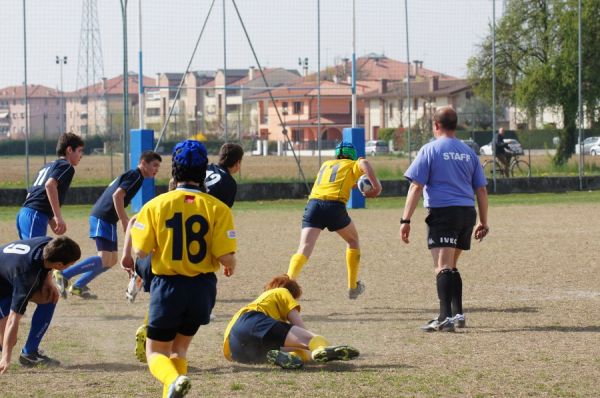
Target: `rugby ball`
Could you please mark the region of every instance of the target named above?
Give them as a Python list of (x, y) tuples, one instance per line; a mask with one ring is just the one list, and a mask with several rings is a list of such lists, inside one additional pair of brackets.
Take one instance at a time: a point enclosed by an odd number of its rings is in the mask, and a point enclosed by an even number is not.
[(365, 194), (366, 193), (372, 190), (373, 190), (373, 186), (367, 175), (365, 174), (360, 177), (357, 182), (357, 187), (361, 193)]

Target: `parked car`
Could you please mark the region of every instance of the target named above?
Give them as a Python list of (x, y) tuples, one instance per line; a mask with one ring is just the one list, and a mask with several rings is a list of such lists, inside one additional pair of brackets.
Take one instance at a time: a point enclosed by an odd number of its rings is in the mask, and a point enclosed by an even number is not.
[[(522, 146), (518, 140), (509, 138), (504, 138), (504, 142), (508, 144), (508, 148), (509, 148), (511, 152), (517, 155), (522, 155), (524, 152)], [(486, 155), (490, 156), (493, 154), (492, 141), (490, 143), (481, 147), (480, 152), (481, 155)]]
[(365, 149), (365, 153), (368, 155), (374, 156), (379, 154), (388, 154), (389, 152), (389, 147), (387, 142), (382, 140), (371, 140), (366, 142)]
[[(583, 140), (583, 146), (584, 154), (587, 155), (591, 154), (591, 151), (592, 147), (596, 146), (595, 151), (596, 152), (592, 155), (600, 154), (600, 152), (597, 147), (600, 146), (600, 137), (596, 136), (592, 137), (589, 137)], [(575, 146), (575, 153), (578, 154), (580, 153), (580, 146), (578, 142)]]
[(596, 156), (600, 155), (600, 144), (595, 144), (591, 147), (590, 148), (590, 155), (595, 156)]
[(474, 141), (470, 139), (466, 139), (468, 140), (462, 140), (462, 142), (466, 144), (468, 146), (478, 155), (480, 154), (480, 148), (478, 144)]

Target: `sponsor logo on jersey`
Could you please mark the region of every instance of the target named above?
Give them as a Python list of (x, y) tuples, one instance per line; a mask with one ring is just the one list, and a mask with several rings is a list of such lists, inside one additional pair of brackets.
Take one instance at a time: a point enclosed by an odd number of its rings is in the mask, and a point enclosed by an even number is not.
[(136, 221), (133, 226), (133, 227), (138, 229), (143, 230), (145, 229), (145, 225), (137, 221)]
[(229, 230), (228, 232), (227, 230), (227, 235), (229, 239), (235, 239), (236, 237), (236, 231), (234, 230)]
[(195, 199), (195, 196), (193, 195), (185, 195), (184, 202), (184, 203), (189, 204), (194, 203)]

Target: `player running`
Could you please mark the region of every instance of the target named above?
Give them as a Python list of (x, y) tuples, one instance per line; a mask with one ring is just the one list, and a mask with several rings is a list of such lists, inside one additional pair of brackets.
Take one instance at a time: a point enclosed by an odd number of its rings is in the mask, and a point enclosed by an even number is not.
[(155, 276), (152, 280), (146, 348), (148, 365), (152, 375), (163, 383), (163, 397), (184, 397), (191, 389), (191, 381), (187, 376), (187, 350), (199, 327), (209, 323), (209, 317), (216, 298), (216, 273), (222, 263), (226, 277), (232, 275), (236, 265), (235, 253), (237, 246), (231, 210), (219, 200), (200, 191), (206, 172), (208, 162), (206, 150), (199, 141), (188, 140), (176, 145), (173, 151), (173, 176), (178, 182), (176, 190), (158, 196), (144, 205), (131, 229), (133, 253), (141, 259), (152, 253), (152, 272)]
[(382, 188), (372, 167), (366, 159), (357, 157), (355, 148), (351, 143), (341, 142), (336, 146), (335, 153), (336, 159), (326, 161), (322, 164), (313, 186), (303, 215), (301, 236), (298, 251), (291, 258), (287, 274), (293, 279), (297, 279), (304, 265), (308, 260), (313, 250), (321, 231), (326, 228), (330, 231), (334, 231), (347, 242), (346, 257), (348, 288), (348, 298), (355, 299), (365, 291), (365, 284), (358, 280), (360, 257), (359, 237), (355, 225), (349, 216), (346, 207), (352, 189), (361, 175), (366, 174), (373, 185), (373, 189), (363, 194), (367, 197), (375, 197), (379, 195)]
[[(28, 302), (33, 301), (39, 306), (50, 303), (55, 306), (59, 298), (58, 293), (52, 283), (49, 273), (52, 269), (64, 269), (80, 258), (81, 252), (77, 243), (67, 237), (59, 237), (52, 239), (48, 237), (38, 237), (30, 239), (16, 241), (0, 247), (0, 339), (2, 343), (0, 365), (0, 374), (7, 371), (11, 361), (13, 348), (16, 344), (20, 320), (25, 312)], [(45, 355), (38, 349), (41, 338), (49, 326), (53, 314), (53, 310), (48, 319), (41, 319), (34, 314), (32, 318), (32, 326), (29, 337), (19, 359), (22, 366), (31, 367), (40, 365), (51, 366), (58, 366), (60, 362)], [(33, 330), (42, 330), (41, 335), (32, 335)]]
[[(117, 225), (119, 221), (125, 233), (129, 219), (125, 209), (142, 186), (144, 178), (154, 178), (158, 172), (162, 158), (158, 153), (151, 151), (146, 151), (141, 154), (137, 167), (124, 173), (113, 181), (104, 191), (93, 206), (89, 220), (89, 237), (95, 241), (98, 254), (83, 260), (63, 271), (56, 270), (52, 273), (54, 281), (63, 298), (67, 298), (67, 287), (71, 294), (85, 299), (94, 298), (87, 285), (100, 274), (108, 270), (117, 263), (118, 257)], [(69, 286), (69, 279), (79, 274), (83, 274), (73, 285)]]
[(273, 278), (265, 287), (265, 291), (255, 300), (238, 311), (233, 317), (226, 328), (224, 336), (223, 353), (227, 360), (245, 363), (261, 363), (268, 362), (286, 369), (297, 369), (303, 367), (304, 363), (311, 360), (322, 363), (334, 360), (350, 360), (359, 356), (358, 350), (350, 346), (331, 346), (327, 339), (306, 329), (300, 313), (300, 306), (296, 300), (300, 298), (302, 291), (297, 282), (285, 274)]

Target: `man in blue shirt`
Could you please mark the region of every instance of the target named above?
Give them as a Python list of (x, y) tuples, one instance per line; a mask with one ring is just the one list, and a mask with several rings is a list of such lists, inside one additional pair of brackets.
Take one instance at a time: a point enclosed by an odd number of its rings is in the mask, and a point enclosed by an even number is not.
[[(428, 227), (428, 247), (433, 258), (440, 309), (439, 316), (421, 328), (425, 331), (454, 331), (455, 327), (465, 327), (465, 319), (462, 306), (462, 279), (457, 268), (457, 261), (463, 250), (469, 250), (472, 232), (475, 226), (474, 238), (481, 241), (489, 231), (487, 220), (488, 207), (487, 184), (482, 167), (475, 152), (456, 137), (457, 114), (452, 107), (448, 106), (437, 110), (434, 117), (434, 133), (436, 140), (424, 145), (413, 162), (405, 173), (405, 177), (410, 181), (410, 185), (401, 221), (400, 236), (405, 243), (409, 243), (410, 222), (422, 192), (424, 196), (424, 206), (429, 211), (426, 220)], [(475, 228), (477, 216), (474, 196), (476, 197), (479, 213), (479, 222)]]
[[(71, 294), (85, 299), (94, 298), (87, 285), (96, 277), (109, 269), (117, 263), (118, 246), (117, 231), (118, 221), (125, 233), (129, 220), (125, 209), (140, 189), (145, 178), (154, 178), (159, 169), (162, 158), (158, 153), (151, 151), (146, 151), (141, 154), (137, 167), (124, 173), (113, 181), (104, 191), (93, 206), (89, 220), (89, 237), (95, 240), (98, 255), (86, 258), (63, 271), (55, 270), (53, 276), (56, 285), (63, 298), (67, 297), (67, 286)], [(69, 287), (69, 279), (81, 274), (83, 275)]]
[[(49, 277), (49, 272), (53, 269), (64, 269), (78, 259), (81, 253), (78, 243), (65, 236), (52, 239), (48, 237), (38, 237), (30, 239), (16, 241), (0, 247), (0, 340), (2, 344), (2, 350), (0, 362), (0, 373), (4, 373), (8, 368), (11, 362), (12, 352), (17, 340), (19, 322), (25, 312), (28, 302), (32, 301), (38, 304), (38, 308), (46, 303), (55, 305), (59, 297)], [(25, 347), (20, 355), (19, 361), (23, 367), (32, 367), (40, 365), (51, 366), (58, 366), (60, 362), (43, 354), (38, 350), (39, 340), (28, 339)], [(32, 330), (37, 326), (43, 336), (52, 318), (53, 310), (47, 322), (42, 325), (36, 325), (39, 320), (32, 319)]]

